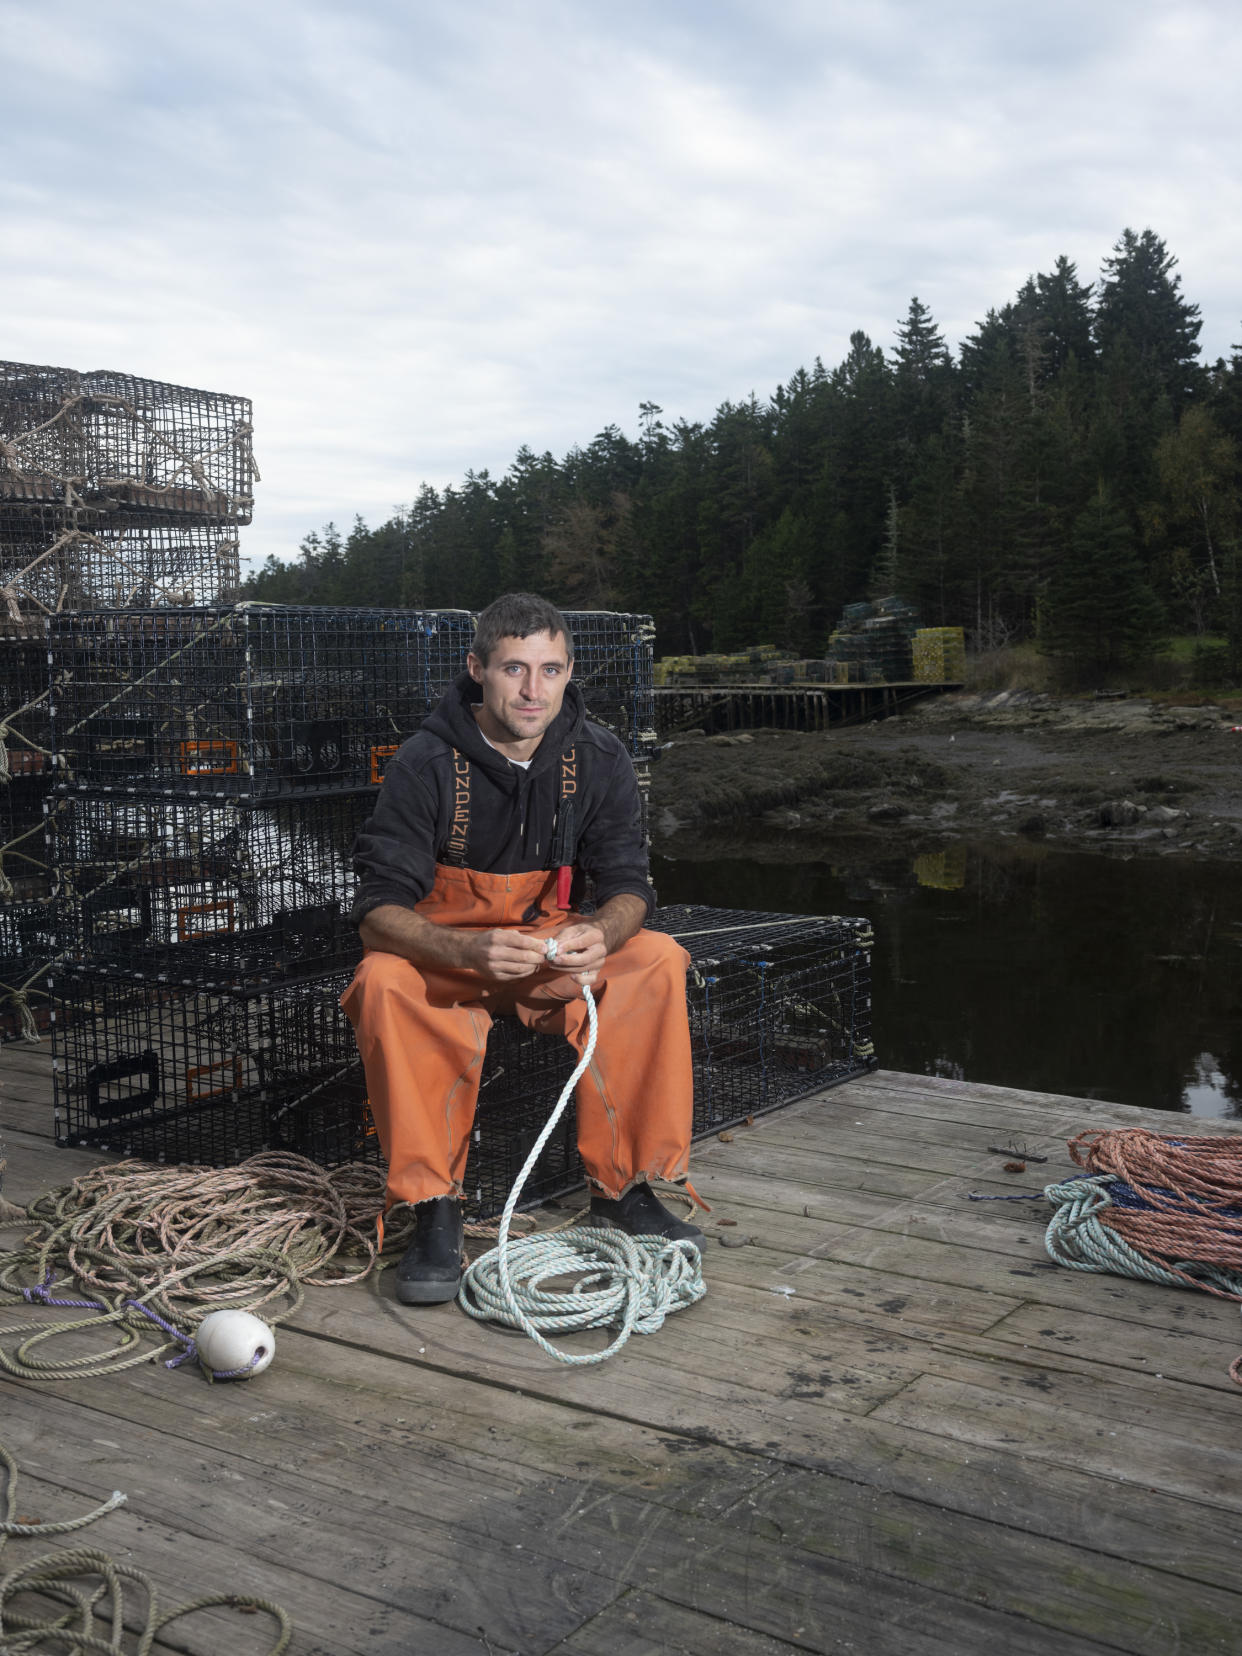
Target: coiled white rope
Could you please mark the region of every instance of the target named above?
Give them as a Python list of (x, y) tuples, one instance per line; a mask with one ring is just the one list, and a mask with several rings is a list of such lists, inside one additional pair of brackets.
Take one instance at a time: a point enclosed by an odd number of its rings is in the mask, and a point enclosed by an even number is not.
[[(468, 1266), (459, 1291), (459, 1303), (471, 1317), (521, 1329), (543, 1350), (565, 1365), (585, 1366), (602, 1362), (620, 1350), (633, 1332), (650, 1333), (661, 1327), (668, 1314), (699, 1301), (706, 1292), (698, 1247), (692, 1242), (651, 1236), (635, 1238), (618, 1229), (583, 1226), (527, 1237), (510, 1244), (509, 1227), (524, 1185), (594, 1053), (598, 1030), (597, 1006), (589, 986), (583, 986), (590, 1030), (586, 1047), (518, 1176), (502, 1213), (497, 1245)], [(602, 1351), (585, 1354), (566, 1353), (546, 1339), (543, 1331), (559, 1333), (619, 1325), (618, 1337)], [(570, 1288), (548, 1289), (543, 1285), (563, 1277), (578, 1277)], [(556, 958), (555, 939), (548, 943), (548, 959)]]

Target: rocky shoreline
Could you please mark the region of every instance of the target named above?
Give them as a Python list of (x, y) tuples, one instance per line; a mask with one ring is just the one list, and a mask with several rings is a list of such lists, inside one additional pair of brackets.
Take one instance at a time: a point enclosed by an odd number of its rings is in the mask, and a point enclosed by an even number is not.
[(1057, 698), (1029, 691), (961, 692), (929, 699), (896, 716), (820, 734), (760, 730), (711, 736), (691, 731), (666, 744), (652, 771), (650, 819), (655, 850), (668, 855), (763, 855), (802, 860), (838, 852), (843, 843), (900, 843), (917, 851), (940, 849), (960, 840), (1041, 842), (1108, 854), (1242, 858), (1242, 708), (1215, 703), (1172, 705), (1137, 697)]

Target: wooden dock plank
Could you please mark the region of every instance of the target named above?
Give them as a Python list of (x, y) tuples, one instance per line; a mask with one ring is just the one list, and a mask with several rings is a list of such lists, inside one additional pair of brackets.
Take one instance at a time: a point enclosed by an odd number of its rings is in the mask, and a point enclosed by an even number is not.
[[(258, 1386), (204, 1388), (190, 1373), (171, 1378), (156, 1367), (137, 1368), (127, 1379), (43, 1388), (67, 1403), (87, 1398), (97, 1419), (112, 1415), (118, 1424), (97, 1429), (116, 1444), (130, 1419), (213, 1457), (221, 1446), (253, 1463), (257, 1477), (265, 1467), (370, 1489), (376, 1459), (417, 1458), (421, 1502), (429, 1510), (446, 1487), (466, 1506), (476, 1488), (522, 1490), (558, 1477), (613, 1487), (708, 1522), (754, 1494), (783, 1468), (806, 1463), (848, 1481), (934, 1503), (958, 1502), (962, 1511), (986, 1519), (1003, 1503), (1012, 1524), (1160, 1567), (1175, 1547), (1194, 1562), (1197, 1578), (1232, 1586), (1236, 1579), (1237, 1522), (1199, 1501), (1187, 1503), (1148, 1490), (1142, 1508), (1115, 1500), (1115, 1484), (1147, 1469), (1123, 1434), (1092, 1477), (1080, 1471), (1081, 1450), (1070, 1433), (1063, 1469), (1048, 1457), (1056, 1434), (1045, 1431), (1041, 1465), (1033, 1472), (1027, 1458), (1030, 1435), (1014, 1429), (1027, 1402), (1012, 1402), (1004, 1419), (991, 1418), (970, 1437), (960, 1428), (975, 1400), (960, 1405), (953, 1436), (936, 1426), (911, 1430), (886, 1418), (905, 1406), (915, 1386), (906, 1389), (891, 1408), (852, 1418), (823, 1405), (817, 1410), (820, 1432), (808, 1461), (778, 1438), (755, 1449), (730, 1449), (703, 1430), (680, 1435), (625, 1415), (565, 1408), (559, 1399), (506, 1389), (500, 1394), (489, 1382), (280, 1330), (281, 1393), (257, 1405)], [(1239, 1472), (1231, 1453), (1205, 1464), (1225, 1503), (1233, 1502)], [(1186, 1444), (1172, 1444), (1182, 1484), (1205, 1494)], [(643, 1414), (642, 1393), (627, 1382), (611, 1401)], [(982, 1442), (987, 1435), (994, 1450), (962, 1457), (961, 1441)], [(1104, 1439), (1099, 1415), (1081, 1421), (1082, 1433)], [(1003, 1399), (979, 1386), (995, 1414)]]
[[(360, 1408), (345, 1456), (296, 1457), (314, 1419), (302, 1418), (277, 1470), (262, 1415), (246, 1430), (235, 1416), (225, 1440), (198, 1447), (181, 1434), (175, 1472), (164, 1489), (166, 1436), (141, 1418), (159, 1399), (154, 1387), (137, 1397), (110, 1381), (110, 1410), (127, 1406), (125, 1430), (99, 1426), (100, 1409), (83, 1428), (81, 1409), (62, 1416), (43, 1401), (39, 1426), (72, 1450), (85, 1497), (97, 1498), (128, 1469), (137, 1469), (136, 1495), (155, 1521), (175, 1522), (188, 1483), (201, 1494), (212, 1525), (199, 1516), (191, 1529), (217, 1542), (231, 1533), (261, 1560), (272, 1506), (300, 1537), (299, 1558), (327, 1583), (342, 1584), (358, 1566), (356, 1545), (381, 1573), (402, 1537), (420, 1560), (419, 1578), (435, 1618), (454, 1626), (453, 1560), (469, 1557), (499, 1595), (484, 1602), (492, 1637), (517, 1637), (524, 1621), (518, 1588), (497, 1586), (513, 1565), (547, 1592), (546, 1571), (591, 1571), (625, 1539), (622, 1578), (697, 1608), (715, 1559), (731, 1580), (746, 1580), (749, 1625), (770, 1626), (769, 1591), (811, 1614), (810, 1601), (841, 1566), (882, 1575), (886, 1594), (896, 1580), (915, 1596), (926, 1576), (941, 1577), (946, 1558), (969, 1555), (979, 1543), (969, 1526), (990, 1526), (991, 1515), (948, 1525), (939, 1501), (929, 1503), (925, 1487), (885, 1501), (855, 1477), (778, 1473), (784, 1484), (736, 1476), (746, 1457), (712, 1468), (713, 1499), (706, 1510), (696, 1501), (675, 1503), (687, 1521), (681, 1527), (654, 1513), (642, 1479), (611, 1488), (592, 1459), (584, 1486), (552, 1470), (516, 1473), (506, 1458), (493, 1461), (484, 1479), (464, 1480), (460, 1464), (426, 1467), (415, 1488), (389, 1470), (396, 1462), (392, 1432), (374, 1408), (392, 1395), (391, 1387), (355, 1386), (350, 1408)], [(1141, 1600), (1144, 1625), (1195, 1640), (1185, 1648), (1222, 1649), (1216, 1615), (1226, 1615), (1235, 1595), (1198, 1595), (1193, 1618), (1180, 1611), (1180, 1585), (1153, 1568), (1135, 1591), (1136, 1566), (1092, 1544), (1088, 1561), (1061, 1542), (1035, 1547), (1031, 1533), (1010, 1522), (990, 1545), (990, 1610), (1026, 1615), (1023, 1594), (1056, 1602), (1056, 1614), (1034, 1617), (1065, 1635), (1103, 1621), (1116, 1626), (1121, 1601)], [(958, 1626), (963, 1651), (999, 1632), (985, 1616), (981, 1628)], [(456, 1423), (437, 1412), (434, 1424), (446, 1444), (459, 1438)], [(303, 1384), (325, 1392), (324, 1379), (302, 1371)], [(328, 1404), (324, 1421), (341, 1422), (342, 1411)], [(823, 1534), (825, 1512), (836, 1515), (831, 1534)], [(1156, 1649), (1137, 1635), (1129, 1649)], [(767, 1605), (755, 1623), (756, 1595)], [(809, 1556), (791, 1561), (790, 1548)]]
[[(694, 1180), (714, 1207), (709, 1233), (746, 1232), (749, 1245), (707, 1249), (708, 1299), (598, 1369), (563, 1370), (521, 1338), (472, 1323), (451, 1306), (416, 1312), (393, 1302), (389, 1272), (353, 1288), (315, 1291), (278, 1337), (277, 1364), (247, 1385), (206, 1387), (196, 1374), (149, 1365), (99, 1381), (6, 1384), (3, 1428), (40, 1502), (74, 1512), (130, 1481), (147, 1508), (101, 1521), (173, 1599), (226, 1578), (296, 1603), (295, 1653), (500, 1650), (579, 1656), (681, 1649), (707, 1656), (780, 1656), (793, 1649), (865, 1649), (878, 1656), (972, 1656), (972, 1652), (1238, 1651), (1242, 1609), (1235, 1565), (1242, 1536), (1242, 1457), (1236, 1427), (1242, 1395), (1223, 1373), (1242, 1342), (1235, 1306), (1150, 1284), (1062, 1271), (1041, 1250), (1048, 1204), (969, 1203), (964, 1195), (1037, 1191), (1072, 1170), (1064, 1140), (1091, 1125), (1144, 1125), (1168, 1132), (1169, 1117), (1105, 1104), (879, 1071), (697, 1147)], [(22, 1201), (103, 1158), (52, 1146), (48, 1054), (31, 1047), (0, 1067), (0, 1125), (10, 1156), (5, 1195)], [(1011, 1138), (1050, 1160), (1007, 1180), (993, 1151)], [(211, 1650), (215, 1624), (183, 1647)]]

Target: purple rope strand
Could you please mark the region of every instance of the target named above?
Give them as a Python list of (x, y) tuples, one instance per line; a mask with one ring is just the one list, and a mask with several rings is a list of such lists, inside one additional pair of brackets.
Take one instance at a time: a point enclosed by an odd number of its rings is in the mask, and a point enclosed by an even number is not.
[[(172, 1370), (199, 1356), (195, 1337), (183, 1333), (137, 1299), (126, 1301), (126, 1307), (139, 1311), (186, 1348), (176, 1357), (165, 1361), (163, 1367)], [(25, 1302), (53, 1307), (93, 1309), (103, 1311), (107, 1308), (100, 1302), (92, 1300), (74, 1300), (53, 1298), (50, 1291), (57, 1280), (50, 1268), (42, 1283), (21, 1290)], [(229, 1379), (247, 1377), (262, 1358), (257, 1352), (249, 1363), (241, 1368), (227, 1371), (208, 1370), (213, 1379)]]
[(140, 1301), (132, 1299), (126, 1302), (127, 1306), (137, 1310), (154, 1322), (171, 1337), (181, 1343), (186, 1348), (176, 1357), (165, 1361), (163, 1366), (169, 1369), (174, 1369), (193, 1357), (197, 1357), (197, 1347), (194, 1338), (181, 1332)]
[(22, 1289), (23, 1298), (29, 1303), (36, 1303), (48, 1306), (105, 1310), (104, 1306), (99, 1302), (91, 1300), (76, 1300), (52, 1298), (50, 1290), (57, 1279), (49, 1268), (42, 1284)]

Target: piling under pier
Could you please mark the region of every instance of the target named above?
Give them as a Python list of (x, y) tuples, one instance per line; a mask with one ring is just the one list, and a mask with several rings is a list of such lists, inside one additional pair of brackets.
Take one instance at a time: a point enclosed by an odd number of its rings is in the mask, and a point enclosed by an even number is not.
[(931, 694), (961, 688), (960, 683), (930, 684), (918, 681), (832, 685), (803, 683), (782, 686), (767, 684), (657, 687), (654, 692), (656, 733), (666, 738), (692, 728), (702, 729), (709, 735), (741, 729), (778, 729), (820, 731), (888, 716)]

